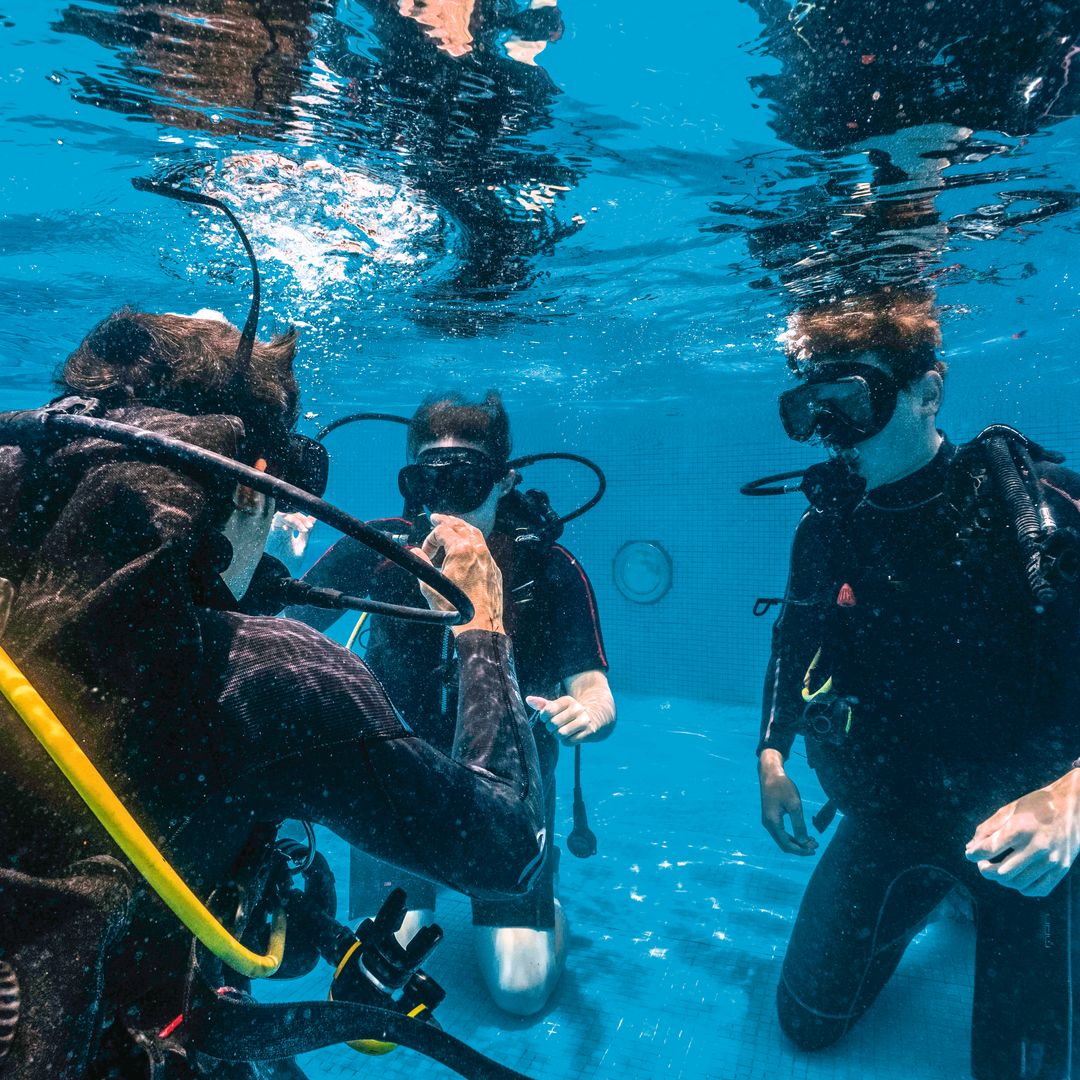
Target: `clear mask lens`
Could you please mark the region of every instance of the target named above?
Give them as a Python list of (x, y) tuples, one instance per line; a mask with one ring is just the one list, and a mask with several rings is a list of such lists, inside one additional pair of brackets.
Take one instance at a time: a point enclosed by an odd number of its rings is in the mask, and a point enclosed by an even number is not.
[(786, 433), (794, 440), (807, 441), (816, 433), (827, 439), (831, 432), (841, 426), (858, 432), (869, 432), (873, 426), (876, 414), (873, 392), (867, 381), (860, 376), (854, 375), (828, 382), (806, 383), (785, 392), (780, 398), (780, 414)]

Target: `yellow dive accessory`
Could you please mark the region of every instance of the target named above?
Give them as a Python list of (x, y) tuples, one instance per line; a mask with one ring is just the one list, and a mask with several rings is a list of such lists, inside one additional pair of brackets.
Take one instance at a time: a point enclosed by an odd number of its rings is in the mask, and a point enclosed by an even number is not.
[(833, 680), (831, 674), (827, 679), (816, 691), (810, 691), (813, 675), (820, 661), (823, 649), (819, 647), (808, 667), (803, 679), (802, 700), (809, 703), (821, 695), (832, 692)]
[(349, 637), (345, 646), (347, 650), (351, 651), (369, 617), (369, 612), (363, 612), (358, 619)]
[[(819, 736), (835, 739), (850, 734), (853, 720), (852, 705), (858, 703), (856, 698), (839, 695), (834, 689), (833, 679), (831, 675), (815, 690), (810, 689), (814, 676), (822, 655), (822, 648), (818, 648), (805, 673), (801, 695), (806, 704), (803, 715), (803, 724), (807, 731)], [(838, 725), (843, 722), (842, 730)]]
[[(423, 926), (404, 947), (396, 940), (406, 914), (406, 893), (395, 887), (374, 917), (363, 921), (355, 932), (341, 926), (330, 948), (337, 961), (328, 997), (330, 1001), (349, 1001), (382, 1005), (388, 996), (393, 1000), (390, 1007), (411, 1018), (438, 1025), (432, 1013), (445, 997), (445, 991), (419, 967), (443, 937), (443, 930), (437, 926)], [(346, 1042), (351, 1049), (377, 1057), (396, 1049), (397, 1044), (379, 1039), (359, 1039)], [(329, 950), (323, 950), (324, 959), (332, 959)]]
[[(372, 1056), (382, 1056), (391, 1052), (397, 1048), (397, 1044), (374, 1039), (348, 1040), (346, 1045), (356, 1051)], [(358, 939), (348, 950), (342, 958), (335, 971), (333, 981), (337, 980), (346, 970), (363, 943)], [(420, 1003), (406, 1014), (411, 1018), (416, 1019), (429, 1009), (426, 1003)], [(328, 994), (328, 1001), (334, 1001), (333, 984)]]
[(160, 853), (74, 739), (4, 649), (0, 647), (0, 691), (42, 745), (86, 804), (157, 895), (208, 950), (242, 975), (252, 978), (271, 977), (281, 964), (285, 945), (286, 921), (284, 910), (278, 910), (273, 917), (268, 953), (262, 956), (246, 948), (214, 917)]
[[(398, 1044), (371, 1039), (367, 1040), (353, 1040), (347, 1041), (346, 1045), (352, 1049), (370, 1056), (382, 1056), (391, 1052), (396, 1049)], [(427, 1009), (427, 1005), (420, 1004), (406, 1014), (413, 1019), (419, 1018)], [(328, 999), (333, 1000), (332, 993)]]

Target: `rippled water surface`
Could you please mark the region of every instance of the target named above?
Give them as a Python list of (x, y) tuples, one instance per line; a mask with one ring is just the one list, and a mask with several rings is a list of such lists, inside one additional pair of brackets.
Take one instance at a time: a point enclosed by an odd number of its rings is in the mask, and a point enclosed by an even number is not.
[(600, 404), (688, 398), (777, 370), (773, 339), (793, 303), (886, 282), (931, 285), (945, 309), (948, 355), (1023, 375), (1072, 371), (1078, 286), (1070, 265), (1080, 217), (1078, 5), (1009, 2), (869, 5), (843, 2), (586, 3), (529, 7), (523, 2), (387, 0), (193, 0), (55, 4), (23, 1), (5, 7), (0, 93), (4, 169), (0, 264), (4, 365), (0, 389), (36, 394), (85, 328), (121, 301), (181, 312), (213, 306), (242, 322), (249, 280), (241, 251), (224, 221), (133, 191), (131, 176), (170, 177), (228, 200), (249, 228), (264, 270), (263, 329), (300, 324), (304, 388), (315, 411), (345, 403), (412, 400), (432, 371), (501, 384), (511, 397)]

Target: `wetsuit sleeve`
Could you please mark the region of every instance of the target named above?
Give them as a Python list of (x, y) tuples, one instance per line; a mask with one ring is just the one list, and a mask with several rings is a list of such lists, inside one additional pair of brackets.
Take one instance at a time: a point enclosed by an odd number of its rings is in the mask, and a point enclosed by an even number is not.
[(264, 553), (260, 559), (246, 593), (236, 605), (236, 610), (244, 614), (253, 615), (274, 615), (282, 610), (278, 582), (291, 577), (288, 568), (274, 556)]
[[(374, 573), (382, 557), (365, 545), (349, 537), (344, 537), (334, 545), (307, 571), (302, 580), (311, 586), (335, 589), (351, 595), (366, 596), (370, 590)], [(305, 606), (291, 606), (284, 611), (286, 618), (295, 619), (324, 633), (342, 616), (343, 611)]]
[(231, 758), (244, 766), (236, 782), (264, 816), (305, 818), (325, 825), (351, 844), (383, 860), (476, 896), (497, 896), (527, 891), (545, 858), (544, 809), (536, 750), (517, 686), (509, 638), (483, 631), (463, 632), (456, 641), (460, 664), (459, 705), (453, 752), (447, 756), (413, 734), (401, 720), (378, 682), (358, 657), (293, 621), (248, 619), (234, 632), (229, 665), (234, 673), (220, 702), (232, 731), (240, 731), (244, 744)]
[(802, 710), (801, 692), (805, 673), (814, 653), (824, 640), (826, 607), (821, 598), (829, 585), (821, 515), (810, 510), (799, 523), (793, 543), (788, 581), (781, 613), (773, 627), (771, 653), (765, 680), (760, 734), (756, 752), (758, 756), (766, 748), (779, 750), (786, 759), (794, 742)]
[(548, 592), (551, 599), (551, 612), (544, 630), (551, 674), (560, 681), (586, 671), (598, 670), (607, 671), (609, 666), (602, 635), (596, 599), (590, 580), (578, 560), (564, 547), (553, 545), (548, 570)]

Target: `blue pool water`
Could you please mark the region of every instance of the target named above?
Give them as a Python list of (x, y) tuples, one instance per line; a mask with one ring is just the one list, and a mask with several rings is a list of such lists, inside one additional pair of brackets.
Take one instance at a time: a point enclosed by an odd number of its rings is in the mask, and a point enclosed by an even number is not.
[[(571, 923), (571, 953), (565, 978), (541, 1017), (521, 1020), (502, 1014), (488, 1000), (473, 958), (469, 907), (462, 897), (443, 893), (437, 914), (448, 935), (428, 968), (450, 993), (438, 1012), (447, 1029), (528, 1076), (586, 1079), (616, 1076), (702, 1080), (759, 1080), (764, 1077), (845, 1080), (867, 1076), (951, 1079), (966, 1075), (973, 934), (971, 924), (944, 912), (916, 941), (876, 1008), (845, 1044), (810, 1057), (796, 1052), (780, 1037), (773, 1005), (779, 966), (812, 860), (791, 859), (762, 842), (755, 771), (750, 765), (758, 726), (754, 710), (695, 699), (634, 694), (621, 697), (619, 736), (590, 752), (584, 781), (600, 853), (586, 862), (563, 854), (560, 871), (562, 899)], [(312, 1077), (362, 1076), (375, 1069), (388, 1078), (437, 1078), (452, 1074), (404, 1049), (376, 1062), (342, 1047), (311, 1054), (302, 1064)], [(324, 964), (297, 984), (260, 984), (261, 1000), (324, 997), (332, 971)], [(825, 800), (800, 759), (791, 767), (811, 813)], [(348, 855), (328, 837), (324, 849), (347, 881)], [(562, 798), (557, 822), (560, 840), (570, 825), (570, 800)], [(573, 780), (566, 757), (559, 774), (564, 794)]]
[[(530, 1076), (770, 1080), (967, 1077), (973, 929), (957, 908), (942, 913), (917, 940), (879, 1002), (840, 1046), (808, 1057), (781, 1039), (772, 1005), (780, 962), (812, 861), (783, 857), (760, 827), (753, 753), (771, 620), (752, 617), (755, 598), (782, 592), (799, 500), (743, 500), (736, 491), (747, 478), (807, 465), (816, 452), (785, 441), (774, 402), (787, 377), (775, 340), (796, 305), (888, 283), (929, 289), (940, 307), (950, 384), (943, 425), (959, 441), (995, 419), (1015, 424), (1080, 461), (1080, 281), (1074, 259), (1080, 228), (1080, 43), (1074, 5), (1027, 0), (939, 4), (924, 36), (922, 2), (684, 0), (683, 4), (459, 0), (426, 6), (406, 0), (12, 0), (0, 18), (0, 409), (35, 406), (52, 394), (51, 374), (93, 324), (124, 302), (160, 312), (217, 308), (242, 325), (250, 276), (233, 234), (219, 219), (134, 191), (132, 177), (170, 178), (228, 201), (248, 228), (263, 272), (262, 334), (297, 325), (304, 432), (360, 407), (408, 414), (430, 388), (502, 389), (521, 453), (563, 449), (593, 456), (609, 475), (606, 500), (565, 534), (596, 586), (620, 718), (615, 736), (585, 752), (585, 787), (601, 853), (587, 863), (562, 855), (561, 890), (573, 934), (566, 976), (540, 1016), (513, 1020), (490, 1004), (473, 961), (467, 901), (444, 894), (438, 916), (448, 933), (430, 968), (450, 994), (439, 1012), (446, 1029)], [(399, 511), (400, 430), (364, 424), (332, 435), (329, 498), (365, 519)], [(614, 556), (630, 540), (659, 543), (671, 557), (673, 587), (656, 605), (635, 604), (615, 587)], [(335, 1047), (304, 1060), (310, 1076), (449, 1076), (405, 1050), (378, 1062)], [(588, 474), (541, 465), (527, 477), (564, 509), (589, 494)], [(274, 1000), (324, 997), (330, 973), (323, 965), (304, 980), (259, 987)], [(348, 854), (334, 836), (322, 836), (338, 874), (340, 910), (347, 908)], [(569, 821), (570, 757), (560, 764), (559, 834)], [(824, 800), (803, 760), (793, 771), (812, 809)], [(839, 26), (828, 53), (814, 45), (823, 19)], [(334, 540), (317, 526), (307, 563)]]

